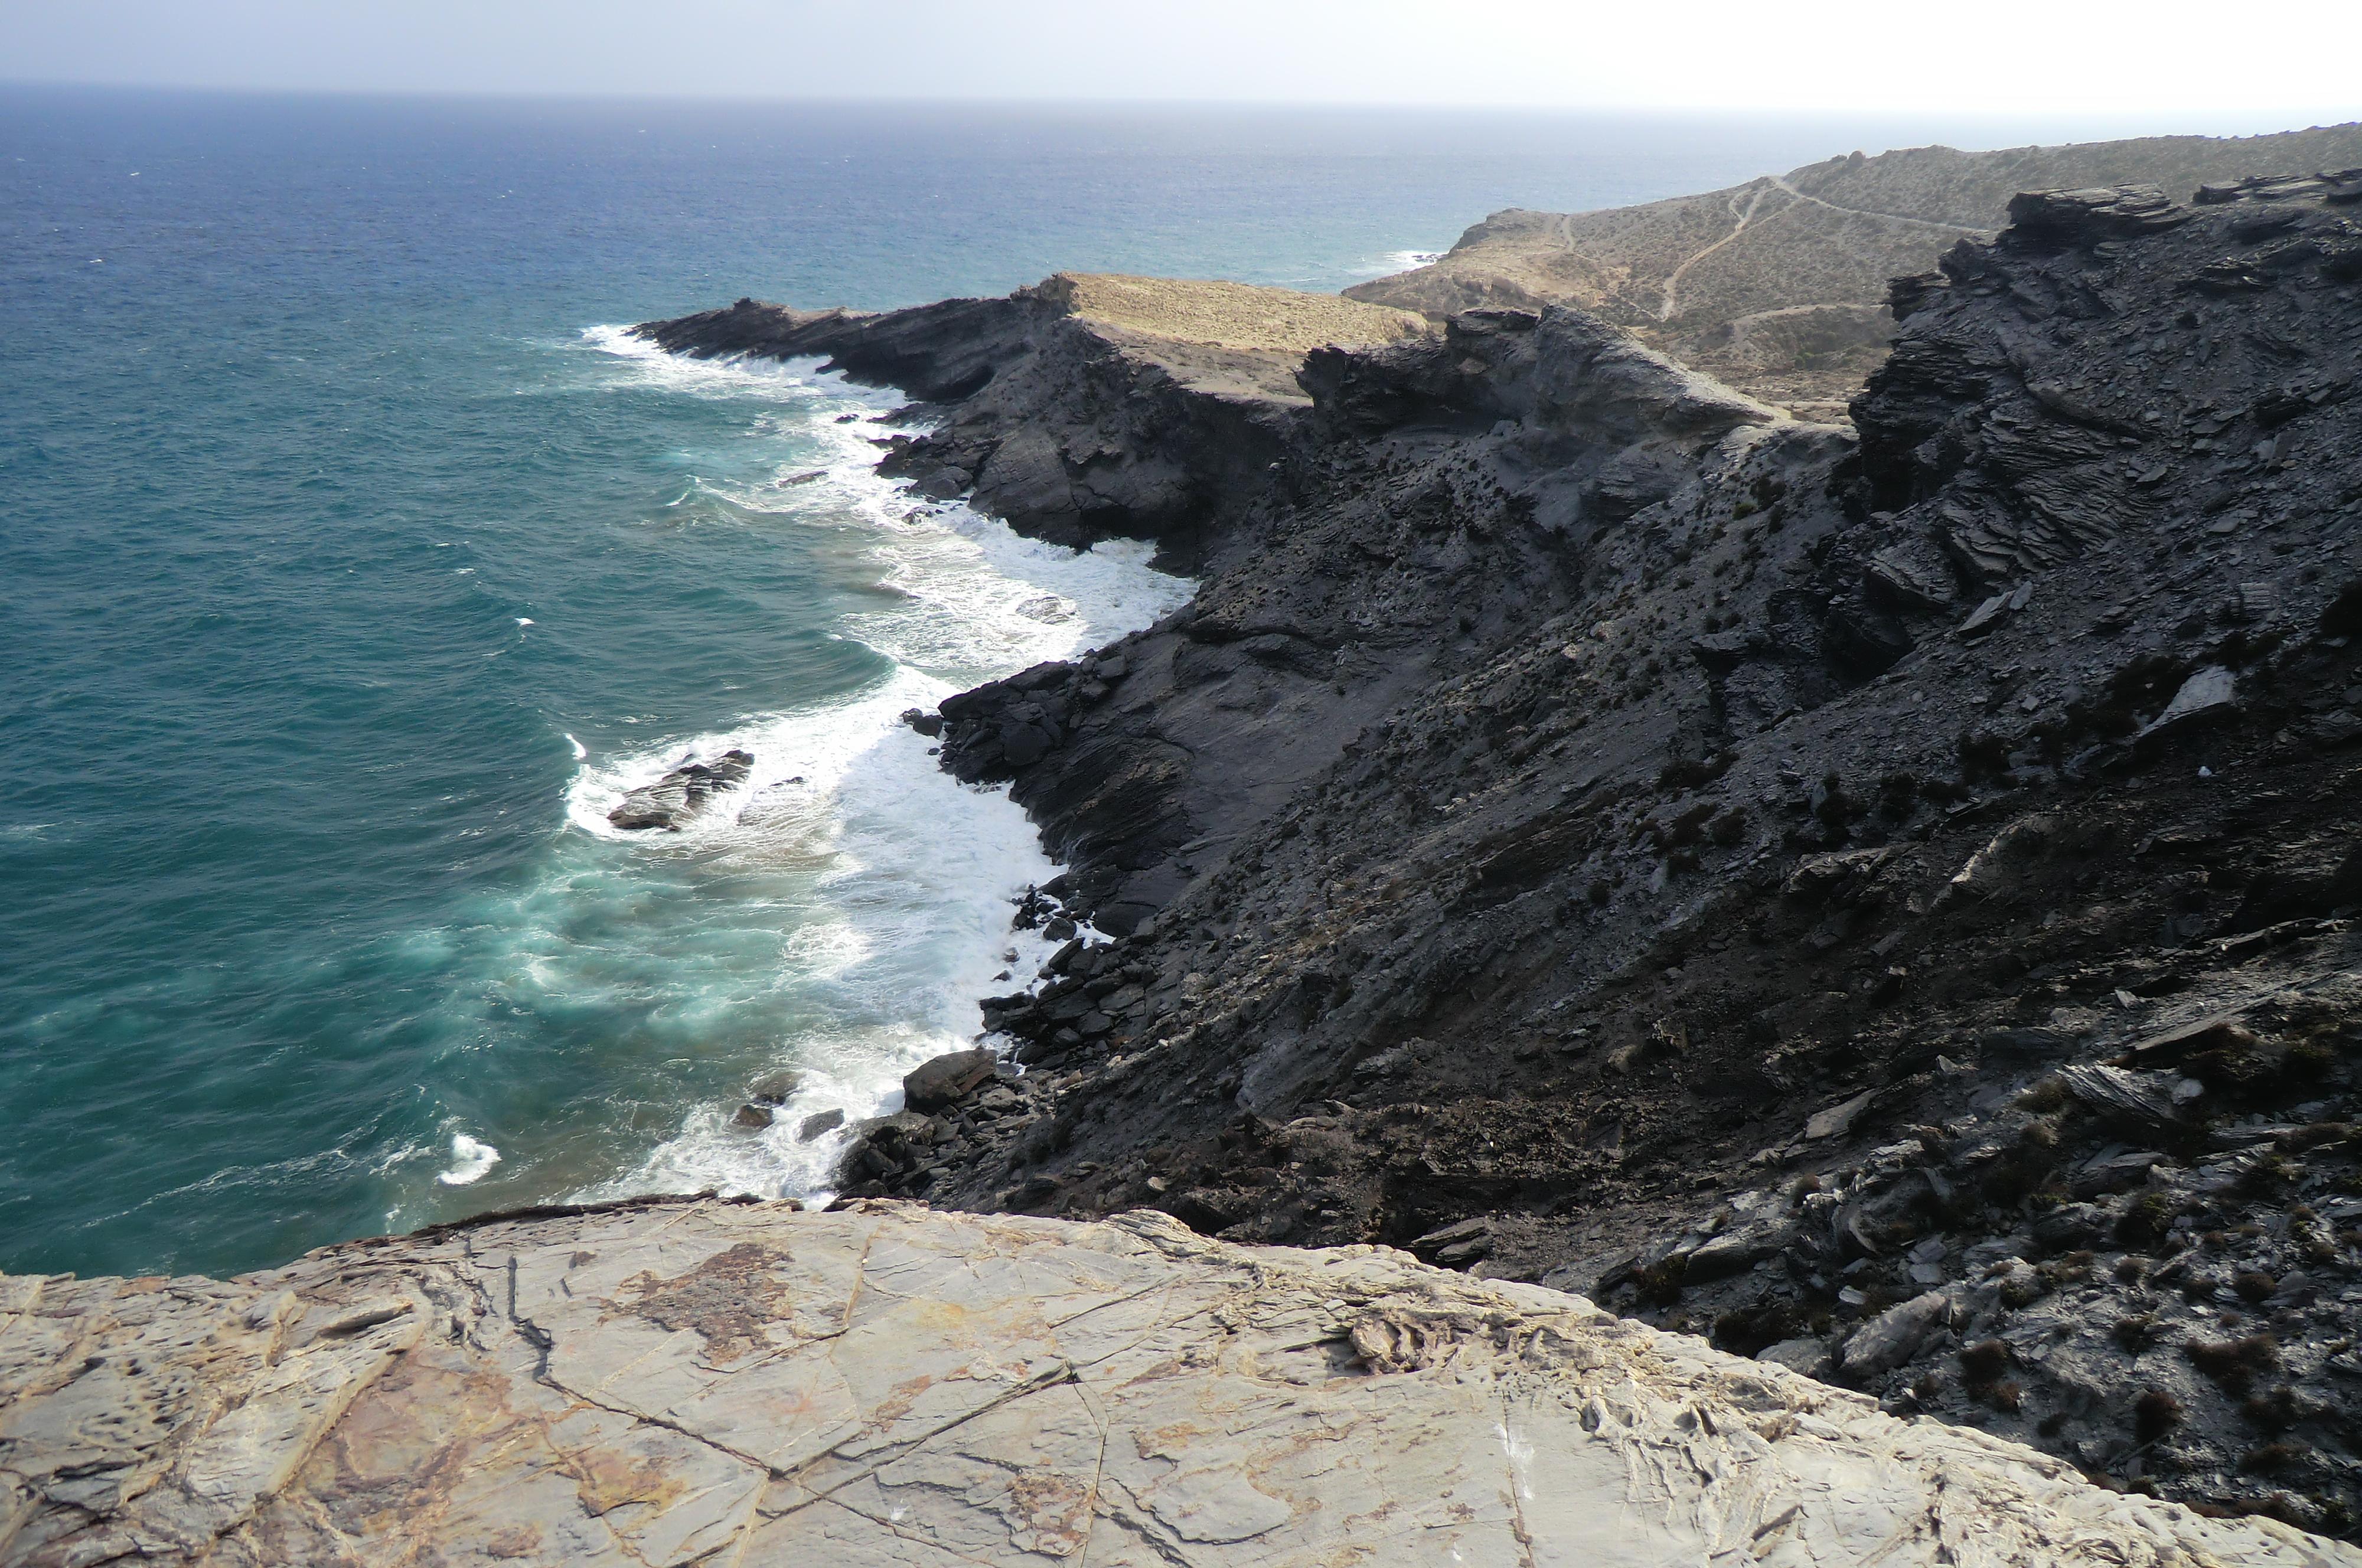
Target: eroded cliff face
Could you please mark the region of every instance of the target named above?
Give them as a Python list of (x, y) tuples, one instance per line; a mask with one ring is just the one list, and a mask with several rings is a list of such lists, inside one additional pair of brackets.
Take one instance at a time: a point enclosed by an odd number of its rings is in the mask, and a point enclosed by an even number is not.
[(1152, 1212), (1095, 1224), (955, 1215), (877, 1201), (833, 1213), (697, 1200), (548, 1212), (340, 1247), (237, 1280), (0, 1278), (0, 1562), (32, 1568), (117, 1562), (204, 1564), (955, 1564), (1058, 1562), (1145, 1565), (1813, 1563), (2335, 1564), (2362, 1555), (2269, 1520), (2220, 1520), (2088, 1485), (2069, 1466), (1992, 1437), (1885, 1417), (1868, 1399), (1602, 1313), (1575, 1297), (1434, 1270), (1385, 1249), (1301, 1252), (1226, 1246)]
[(2362, 1182), (2355, 1154), (2356, 752), (2362, 734), (2362, 327), (2356, 186), (2300, 178), (2213, 192), (2197, 205), (2139, 188), (2025, 198), (2008, 232), (1896, 287), (1902, 341), (1842, 430), (1785, 420), (1570, 311), (1465, 313), (1435, 337), (1305, 357), (1297, 398), (1192, 392), (1150, 348), (1066, 319), (1076, 340), (966, 399), (891, 460), (988, 476), (1002, 439), (1046, 442), (1058, 510), (1023, 525), (1090, 529), (1074, 498), (1130, 431), (1189, 479), (1173, 505), (1098, 515), (1187, 547), (1204, 577), (1196, 602), (1147, 634), (946, 702), (945, 766), (1011, 787), (1074, 870), (1051, 889), (1120, 939), (1063, 955), (1048, 984), (986, 1002), (983, 1020), (1032, 1071), (855, 1144), (852, 1188), (993, 1209), (1091, 1214), (1149, 1203), (1231, 1241), (1398, 1242), (1453, 1266), (1591, 1288), (1611, 1307), (1804, 1366), (1913, 1410), (2019, 1434), (2115, 1483), (2342, 1530), (2358, 1516), (2352, 1341)]
[(640, 329), (655, 344), (678, 353), (819, 359), (861, 381), (895, 386), (928, 406), (928, 429), (889, 450), (883, 466), (926, 498), (967, 497), (1032, 536), (1078, 547), (1112, 536), (1156, 540), (1168, 565), (1193, 569), (1214, 541), (1206, 529), (1262, 491), (1311, 403), (1295, 378), (1308, 346), (1338, 342), (1378, 345), (1429, 336), (1422, 320), (1407, 312), (1327, 296), (1219, 282), (1061, 274), (1005, 299), (956, 300), (895, 313), (807, 312), (750, 301)]

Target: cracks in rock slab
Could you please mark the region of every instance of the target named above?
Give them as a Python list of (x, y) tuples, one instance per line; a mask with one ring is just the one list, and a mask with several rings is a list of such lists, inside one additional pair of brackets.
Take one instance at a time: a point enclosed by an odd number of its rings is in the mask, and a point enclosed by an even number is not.
[(1162, 1561), (1177, 1568), (1194, 1568), (1188, 1559), (1175, 1546), (1160, 1539), (1149, 1527), (1135, 1500), (1131, 1507), (1095, 1515), (1132, 1537)]
[(863, 1238), (861, 1251), (854, 1264), (853, 1273), (854, 1277), (839, 1327), (832, 1338), (841, 1337), (851, 1331), (856, 1307), (868, 1283), (867, 1263), (877, 1233), (877, 1227), (872, 1226)]
[(1527, 1568), (1534, 1568), (1533, 1539), (1528, 1525), (1523, 1507), (1527, 1487), (1522, 1471), (1530, 1461), (1530, 1442), (1526, 1442), (1527, 1459), (1521, 1463), (1518, 1450), (1522, 1441), (1512, 1431), (1509, 1390), (1505, 1383), (1500, 1393), (1501, 1418), (1497, 1430), (1502, 1443), (1508, 1494), (1509, 1526), (1519, 1548), (1521, 1561)]
[(898, 1522), (889, 1518), (881, 1518), (833, 1496), (825, 1496), (812, 1499), (839, 1508), (867, 1523), (882, 1528), (898, 1539), (913, 1541), (961, 1562), (976, 1563), (980, 1568), (997, 1568), (990, 1560), (975, 1557), (933, 1540), (901, 1529)]
[[(556, 1336), (518, 1309), (518, 1256), (511, 1253), (502, 1262), (507, 1300), (500, 1314), (535, 1353), (534, 1381), (568, 1399), (642, 1425), (671, 1432), (757, 1471), (766, 1480), (756, 1494), (747, 1530), (761, 1518), (760, 1503), (776, 1483), (791, 1480), (838, 1452), (839, 1444), (786, 1469), (683, 1425), (633, 1407), (598, 1397), (557, 1377), (550, 1369)], [(923, 1432), (884, 1456), (783, 1510), (782, 1518), (819, 1501), (832, 1501), (857, 1514), (833, 1494), (908, 1457), (946, 1433), (1017, 1401), (1064, 1384), (1074, 1383), (1100, 1436), (1099, 1452), (1088, 1494), (1086, 1517), (1097, 1518), (1109, 1432), (1105, 1416), (1083, 1390), (1081, 1372), (1137, 1347), (1145, 1338), (1205, 1314), (1204, 1307), (1169, 1323), (1160, 1319), (1139, 1334), (1087, 1363), (1065, 1361)], [(835, 1332), (798, 1346), (846, 1334), (868, 1273), (865, 1266), (877, 1237), (874, 1231), (865, 1239), (844, 1321)], [(1094, 1304), (1053, 1326), (1063, 1327), (1105, 1307), (1121, 1305), (1172, 1287), (1163, 1280), (1116, 1299)], [(497, 1309), (489, 1292), (470, 1270), (467, 1284), (490, 1316)], [(467, 1257), (480, 1264), (491, 1262), (475, 1252), (471, 1238), (462, 1238)]]
[[(751, 1495), (746, 1514), (726, 1548), (731, 1564), (739, 1565), (745, 1563), (746, 1548), (755, 1534), (770, 1516), (766, 1514), (763, 1506), (776, 1482), (767, 1475)], [(718, 1562), (723, 1548), (717, 1548), (714, 1556)]]
[(1050, 1321), (1046, 1326), (1054, 1332), (1062, 1330), (1093, 1314), (1107, 1309), (1126, 1305), (1159, 1292), (1171, 1293), (1173, 1281), (1161, 1280), (1122, 1296), (1102, 1300), (1075, 1312), (1066, 1317)]
[(1109, 1423), (1085, 1381), (1078, 1377), (1076, 1382), (1077, 1398), (1098, 1430), (1099, 1440), (1092, 1477), (1087, 1486), (1084, 1507), (1085, 1527), (1084, 1543), (1078, 1554), (1076, 1568), (1087, 1568), (1089, 1554), (1090, 1521), (1099, 1517), (1098, 1502), (1109, 1436)]
[(505, 1317), (521, 1338), (536, 1350), (537, 1361), (532, 1376), (536, 1383), (576, 1402), (616, 1415), (636, 1423), (671, 1432), (749, 1467), (774, 1480), (781, 1475), (769, 1463), (680, 1423), (630, 1406), (609, 1401), (570, 1386), (550, 1373), (549, 1366), (556, 1339), (547, 1330), (518, 1311), (516, 1303), (517, 1257), (512, 1253), (505, 1261), (509, 1298)]
[[(905, 1443), (894, 1452), (865, 1465), (784, 1510), (781, 1518), (821, 1501), (831, 1500), (835, 1493), (910, 1456), (943, 1435), (1038, 1392), (1079, 1379), (1076, 1364), (1062, 1359), (1054, 1367), (1011, 1386), (983, 1404), (947, 1419)], [(840, 1443), (788, 1470), (769, 1472), (776, 1480), (794, 1480), (805, 1471), (837, 1453)]]
[(518, 1258), (512, 1253), (506, 1260), (505, 1272), (507, 1288), (506, 1317), (523, 1338), (535, 1349), (538, 1357), (533, 1376), (536, 1381), (554, 1387), (557, 1386), (549, 1375), (549, 1364), (555, 1342), (552, 1335), (535, 1322), (520, 1314), (517, 1304)]

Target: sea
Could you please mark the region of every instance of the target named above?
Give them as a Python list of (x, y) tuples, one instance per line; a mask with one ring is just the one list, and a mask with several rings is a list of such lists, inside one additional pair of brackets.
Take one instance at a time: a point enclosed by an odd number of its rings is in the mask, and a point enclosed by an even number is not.
[[(1135, 541), (1075, 552), (1028, 540), (959, 504), (925, 503), (872, 471), (901, 400), (803, 363), (691, 362), (654, 353), (625, 327), (741, 297), (877, 308), (1010, 290), (1061, 269), (1216, 277), (1324, 291), (1412, 265), (1498, 207), (1595, 208), (1712, 188), (1837, 153), (1931, 140), (2003, 146), (2058, 127), (1521, 113), (285, 97), (0, 85), (0, 1270), (141, 1274), (251, 1269), (329, 1242), (504, 1208), (664, 1191), (822, 1195), (845, 1132), (798, 1137), (811, 1118), (892, 1110), (903, 1071), (977, 1035), (977, 999), (1030, 978), (1045, 944), (1010, 927), (1014, 899), (1056, 873), (1017, 806), (942, 775), (902, 711), (1152, 623), (1191, 591)], [(685, 833), (622, 833), (605, 816), (630, 788), (735, 746), (756, 756), (748, 785)], [(753, 1081), (788, 1068), (801, 1084), (767, 1129), (734, 1124)]]

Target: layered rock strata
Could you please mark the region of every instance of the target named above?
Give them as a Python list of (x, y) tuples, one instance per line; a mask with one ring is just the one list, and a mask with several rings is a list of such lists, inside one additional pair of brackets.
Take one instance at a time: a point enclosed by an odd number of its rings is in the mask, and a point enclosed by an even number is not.
[(1302, 356), (1296, 396), (1193, 391), (1172, 360), (1241, 350), (1129, 339), (1032, 294), (844, 324), (755, 306), (653, 330), (688, 350), (821, 352), (943, 401), (888, 459), (1054, 537), (1152, 536), (1204, 577), (1195, 602), (1147, 633), (944, 703), (945, 765), (1011, 787), (1074, 869), (1052, 889), (1119, 939), (1063, 953), (1047, 984), (986, 1004), (1029, 1071), (902, 1129), (849, 1179), (969, 1206), (1087, 1214), (1153, 1203), (1206, 1231), (1250, 1242), (1395, 1241), (1457, 1267), (1594, 1286), (1621, 1309), (1785, 1357), (1913, 1408), (2024, 1436), (2118, 1484), (2339, 1530), (2358, 1517), (2351, 1317), (2362, 1292), (2351, 998), (2362, 607), (2362, 250), (2351, 182), (2307, 176), (2211, 190), (2196, 204), (2132, 188), (2021, 198), (2009, 230), (1895, 286), (1900, 345), (1840, 430), (1789, 421), (1572, 310), (1465, 312), (1431, 336)]
[(2226, 1521), (2089, 1485), (2060, 1463), (1978, 1433), (1893, 1419), (1860, 1397), (1619, 1320), (1556, 1291), (1451, 1275), (1381, 1248), (1293, 1253), (1214, 1243), (1154, 1213), (1092, 1224), (957, 1216), (876, 1202), (822, 1216), (773, 1206), (697, 1201), (547, 1212), (328, 1249), (282, 1269), (228, 1280), (0, 1278), (0, 1562), (23, 1568), (127, 1561), (193, 1564), (956, 1564), (1697, 1563), (1701, 1562), (2320, 1565), (2362, 1562), (2362, 1554), (2268, 1520)]

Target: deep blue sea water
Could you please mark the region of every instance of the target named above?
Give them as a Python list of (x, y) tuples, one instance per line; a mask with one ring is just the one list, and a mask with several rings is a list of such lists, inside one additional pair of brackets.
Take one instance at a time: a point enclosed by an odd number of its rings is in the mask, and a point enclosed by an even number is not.
[[(1187, 591), (1120, 544), (1081, 557), (1027, 543), (959, 508), (920, 509), (866, 467), (890, 399), (792, 367), (691, 366), (634, 351), (614, 326), (753, 295), (875, 307), (1013, 287), (1060, 268), (1207, 275), (1330, 290), (1438, 248), (1494, 207), (1595, 207), (1708, 188), (1845, 150), (1923, 140), (1943, 127), (1462, 115), (298, 100), (0, 88), (0, 1268), (136, 1272), (254, 1267), (326, 1242), (526, 1201), (652, 1188), (810, 1191), (833, 1145), (792, 1138), (811, 1110), (872, 1111), (906, 1066), (976, 1029), (973, 998), (1034, 955), (1008, 933), (1009, 896), (1051, 871), (1013, 806), (939, 776), (897, 711), (1146, 622)], [(606, 829), (604, 807), (685, 755), (734, 745), (757, 753), (756, 784), (708, 827), (651, 841)], [(811, 1074), (790, 1113), (762, 1134), (725, 1125), (750, 1077), (780, 1064)]]

